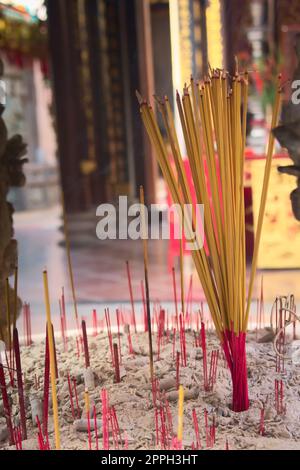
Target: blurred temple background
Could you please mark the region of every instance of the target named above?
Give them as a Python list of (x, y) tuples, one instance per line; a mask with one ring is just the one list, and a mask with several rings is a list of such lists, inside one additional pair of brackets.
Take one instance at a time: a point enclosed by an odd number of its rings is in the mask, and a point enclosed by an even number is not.
[[(9, 0), (0, 2), (0, 55), (5, 67), (6, 108), (4, 118), (10, 134), (21, 133), (28, 144), (28, 163), (25, 167), (27, 182), (25, 187), (12, 190), (10, 196), (16, 210), (15, 218), (16, 236), (19, 242), (20, 290), (24, 300), (42, 305), (42, 270), (47, 265), (54, 298), (63, 284), (69, 289), (63, 235), (61, 229), (61, 188), (64, 195), (71, 241), (78, 300), (83, 305), (95, 302), (125, 302), (130, 299), (124, 265), (128, 258), (132, 264), (136, 299), (140, 299), (139, 283), (142, 278), (142, 248), (139, 243), (130, 241), (99, 242), (96, 237), (96, 207), (103, 202), (116, 202), (119, 195), (128, 195), (130, 201), (137, 201), (139, 185), (144, 185), (147, 203), (168, 202), (168, 195), (151, 148), (143, 130), (135, 94), (136, 90), (151, 101), (154, 94), (161, 95), (167, 94), (173, 107), (176, 90), (180, 91), (192, 75), (198, 78), (204, 77), (208, 67), (224, 67), (233, 73), (238, 59), (239, 67), (250, 70), (250, 88), (245, 176), (246, 187), (247, 249), (250, 259), (253, 247), (253, 236), (261, 187), (262, 170), (274, 92), (274, 78), (281, 71), (286, 82), (292, 77), (297, 64), (294, 48), (295, 38), (300, 31), (300, 4), (297, 0), (128, 0)], [(266, 297), (270, 302), (277, 294), (300, 293), (298, 278), (300, 265), (300, 228), (291, 211), (289, 195), (295, 185), (295, 178), (277, 173), (277, 166), (290, 161), (286, 151), (277, 145), (259, 263), (264, 275)], [(178, 247), (164, 241), (150, 241), (151, 299), (171, 300), (171, 266), (178, 266)], [(187, 255), (186, 273), (193, 273), (192, 263)], [(195, 298), (201, 299), (201, 286), (195, 286)]]

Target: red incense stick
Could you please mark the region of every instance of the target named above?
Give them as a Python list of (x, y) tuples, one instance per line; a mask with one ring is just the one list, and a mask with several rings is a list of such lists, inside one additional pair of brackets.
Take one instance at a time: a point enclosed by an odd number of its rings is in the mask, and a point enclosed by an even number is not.
[(46, 438), (46, 442), (45, 442), (43, 434), (41, 427), (40, 421), (38, 417), (39, 416), (36, 416), (36, 420), (38, 428), (38, 438), (39, 446), (40, 450), (49, 450), (49, 445), (48, 438)]
[(95, 404), (93, 408), (94, 422), (95, 437), (96, 447), (97, 452), (99, 449), (99, 442), (98, 431), (97, 414), (96, 408)]
[(61, 302), (62, 310), (62, 315), (64, 323), (64, 330), (66, 334), (66, 342), (67, 340), (67, 323), (66, 312), (65, 301), (64, 288), (62, 288)]
[(55, 365), (55, 369), (56, 379), (58, 379), (58, 370), (57, 355), (56, 351), (55, 334), (53, 324), (51, 325), (52, 329), (52, 335), (53, 339), (54, 353)]
[(264, 418), (265, 414), (265, 410), (264, 405), (260, 411), (260, 421), (259, 434), (262, 436), (264, 436), (265, 432)]
[(110, 316), (110, 314), (109, 309), (105, 309), (105, 316), (107, 328), (107, 332), (109, 341), (109, 345), (111, 354), (112, 363), (114, 366), (114, 359), (113, 346), (111, 329)]
[(136, 322), (135, 311), (133, 295), (132, 286), (131, 275), (130, 270), (129, 263), (130, 262), (126, 261), (126, 267), (128, 280), (128, 284), (130, 297), (132, 312), (132, 319), (135, 330), (136, 333), (137, 331)]
[(119, 449), (119, 441), (122, 445), (122, 439), (119, 425), (115, 408), (113, 405), (110, 409), (110, 417), (112, 425), (113, 430), (115, 437), (116, 444), (116, 448)]
[(118, 309), (116, 309), (117, 328), (118, 330), (118, 337), (119, 355), (119, 364), (122, 364), (122, 360), (121, 343), (120, 326), (120, 313)]
[(203, 321), (201, 323), (201, 345), (203, 353), (203, 371), (204, 385), (204, 389), (208, 388), (207, 387), (208, 382), (207, 367), (207, 359), (206, 340), (205, 325)]
[(77, 390), (76, 378), (74, 376), (72, 380), (73, 384), (73, 387), (75, 396), (77, 411), (78, 417), (80, 414), (80, 409)]
[(178, 391), (179, 389), (180, 381), (179, 376), (180, 360), (180, 353), (178, 350), (176, 357), (176, 387)]
[(175, 273), (175, 269), (173, 266), (172, 271), (173, 284), (174, 302), (175, 307), (176, 321), (177, 329), (179, 329), (179, 325), (178, 320), (179, 319), (178, 314), (177, 294), (176, 287), (176, 280)]
[(97, 312), (94, 308), (92, 315), (93, 321), (93, 336), (97, 336), (98, 334), (98, 323)]
[(92, 448), (92, 442), (91, 431), (90, 414), (90, 410), (87, 410), (87, 414), (88, 430), (88, 443), (89, 449), (91, 452)]
[(211, 444), (210, 443), (210, 436), (208, 422), (208, 413), (206, 409), (204, 411), (205, 426), (206, 442), (206, 447), (209, 448)]
[(59, 300), (59, 304), (60, 318), (61, 336), (63, 341), (64, 349), (65, 352), (67, 349), (66, 341), (65, 330), (64, 320), (62, 310), (61, 300)]
[(14, 327), (13, 334), (13, 343), (15, 355), (17, 375), (18, 392), (19, 400), (20, 414), (22, 430), (22, 436), (25, 441), (27, 439), (26, 416), (25, 408), (24, 391), (22, 373), (21, 361), (20, 352), (18, 330)]
[(158, 410), (156, 406), (155, 409), (155, 421), (156, 437), (156, 445), (159, 445), (159, 427), (158, 414)]
[(118, 346), (115, 342), (113, 346), (114, 352), (114, 357), (115, 375), (115, 381), (116, 383), (120, 383), (121, 379), (120, 380), (120, 376), (119, 359)]
[(102, 421), (103, 441), (103, 450), (109, 450), (109, 438), (108, 409), (108, 401), (107, 390), (103, 389), (101, 392), (102, 406)]
[(88, 368), (90, 367), (90, 360), (88, 344), (86, 327), (86, 323), (85, 320), (82, 320), (82, 332), (84, 348), (85, 363), (85, 367)]
[(197, 450), (201, 449), (201, 441), (200, 439), (199, 426), (196, 411), (194, 408), (192, 412), (193, 418), (194, 427), (196, 439), (196, 446)]
[(14, 436), (12, 422), (11, 415), (11, 411), (8, 397), (6, 384), (4, 370), (2, 363), (0, 363), (0, 387), (2, 396), (4, 411), (5, 416), (8, 430), (9, 430), (10, 440), (10, 445), (14, 445)]
[(25, 344), (26, 346), (30, 346), (32, 344), (31, 331), (31, 314), (30, 305), (25, 303), (23, 307), (23, 327), (25, 340)]
[(73, 419), (75, 419), (75, 414), (73, 398), (72, 388), (71, 383), (70, 375), (68, 372), (67, 380), (68, 378), (68, 383), (69, 395), (71, 408), (72, 414)]
[(50, 358), (49, 351), (48, 332), (48, 328), (46, 328), (45, 352), (45, 357), (44, 378), (44, 386), (43, 407), (43, 426), (44, 434), (47, 435), (48, 429), (48, 419), (49, 401), (49, 397), (50, 375)]
[(134, 352), (132, 344), (131, 334), (130, 329), (130, 325), (128, 325), (128, 336), (127, 334), (128, 344), (129, 354), (135, 355), (134, 354)]
[(180, 334), (181, 350), (181, 354), (182, 364), (185, 368), (187, 366), (186, 351), (186, 347), (185, 330), (184, 319), (182, 314), (179, 315), (180, 325)]
[(174, 361), (175, 358), (175, 353), (176, 337), (176, 330), (174, 327), (173, 332), (173, 338), (172, 353), (172, 357)]

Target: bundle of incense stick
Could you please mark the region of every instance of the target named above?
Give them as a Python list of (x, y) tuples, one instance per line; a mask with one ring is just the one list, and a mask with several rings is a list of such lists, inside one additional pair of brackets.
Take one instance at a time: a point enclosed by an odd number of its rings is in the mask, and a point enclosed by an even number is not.
[[(246, 258), (245, 235), (244, 192), (243, 182), (248, 90), (248, 74), (236, 72), (232, 79), (225, 70), (212, 70), (209, 76), (202, 82), (195, 82), (192, 78), (189, 86), (184, 88), (182, 98), (177, 92), (177, 106), (192, 177), (197, 203), (204, 204), (204, 225), (205, 243), (203, 248), (195, 249), (191, 252), (199, 278), (201, 282), (216, 330), (221, 342), (232, 375), (233, 389), (232, 407), (234, 411), (243, 411), (249, 407), (246, 363), (245, 340), (265, 208), (274, 146), (274, 136), (270, 133), (261, 199), (248, 292), (246, 298)], [(185, 235), (191, 240), (195, 240), (196, 217), (189, 185), (170, 104), (167, 98), (155, 100), (162, 115), (168, 142), (163, 139), (153, 108), (137, 93), (142, 119), (150, 139), (155, 149), (158, 161), (174, 202), (182, 208), (185, 203), (194, 208), (190, 217), (184, 216)], [(281, 99), (281, 90), (278, 82), (271, 127), (277, 126), (279, 116)], [(170, 147), (175, 165), (173, 165), (169, 155)]]

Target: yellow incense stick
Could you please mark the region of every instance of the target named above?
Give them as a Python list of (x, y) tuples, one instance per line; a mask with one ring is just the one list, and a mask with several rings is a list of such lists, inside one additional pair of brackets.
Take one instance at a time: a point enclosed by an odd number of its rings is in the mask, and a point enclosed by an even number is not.
[(88, 389), (85, 389), (84, 396), (85, 403), (85, 407), (86, 413), (89, 413), (90, 411), (90, 399)]
[(177, 438), (179, 442), (182, 442), (183, 436), (183, 422), (184, 402), (184, 388), (181, 384), (179, 388), (178, 401), (178, 427)]
[(150, 300), (149, 290), (148, 267), (148, 257), (147, 234), (147, 228), (145, 224), (145, 217), (144, 204), (145, 206), (144, 190), (143, 186), (140, 186), (140, 193), (141, 215), (141, 225), (143, 244), (144, 269), (146, 297), (147, 324), (148, 328), (149, 353), (150, 365), (150, 374), (151, 380), (153, 383), (154, 375), (154, 368), (153, 353), (151, 323)]
[(47, 324), (48, 336), (49, 346), (50, 366), (52, 395), (54, 423), (55, 441), (56, 450), (60, 450), (60, 434), (58, 412), (57, 392), (56, 387), (56, 374), (55, 359), (54, 342), (51, 315), (49, 295), (48, 280), (47, 271), (43, 271), (44, 290), (45, 304), (46, 308)]
[[(244, 329), (246, 329), (249, 315), (252, 295), (255, 276), (258, 258), (259, 248), (265, 212), (266, 207), (267, 193), (270, 179), (272, 159), (274, 151), (275, 142), (275, 138), (272, 131), (269, 136), (268, 148), (267, 153), (266, 162), (260, 206), (256, 232), (255, 237), (254, 251), (252, 261), (252, 265), (250, 279), (249, 283), (247, 304), (245, 321), (244, 325)], [(271, 128), (274, 129), (278, 123), (281, 105), (282, 95), (281, 90), (279, 87), (276, 95), (272, 118)]]

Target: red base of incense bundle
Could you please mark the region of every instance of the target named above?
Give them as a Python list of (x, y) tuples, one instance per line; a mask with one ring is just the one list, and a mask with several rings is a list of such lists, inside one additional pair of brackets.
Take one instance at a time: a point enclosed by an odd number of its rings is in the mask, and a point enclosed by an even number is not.
[(246, 359), (246, 333), (241, 333), (237, 336), (234, 332), (227, 330), (224, 335), (223, 349), (231, 374), (233, 387), (232, 406), (232, 410), (238, 412), (247, 410), (249, 406), (247, 372)]

